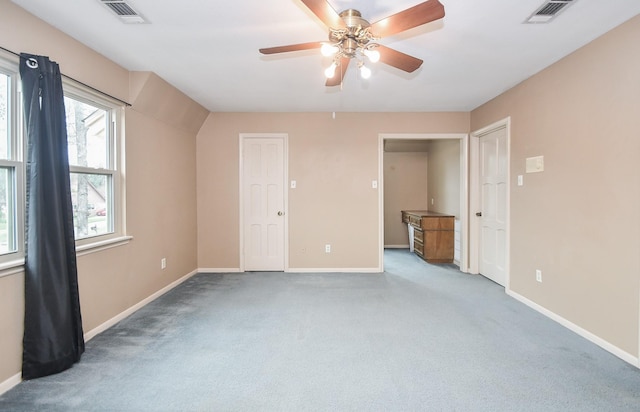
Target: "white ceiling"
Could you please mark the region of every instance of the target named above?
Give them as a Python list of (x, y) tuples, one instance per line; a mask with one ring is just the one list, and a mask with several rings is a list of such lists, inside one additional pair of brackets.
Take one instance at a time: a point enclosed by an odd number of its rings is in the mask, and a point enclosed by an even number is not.
[[(129, 70), (154, 72), (211, 111), (268, 112), (336, 112), (470, 111), (611, 29), (640, 13), (640, 0), (577, 0), (549, 24), (522, 24), (542, 4), (544, 0), (441, 0), (446, 12), (444, 19), (383, 39), (380, 43), (424, 60), (423, 66), (411, 75), (383, 64), (369, 65), (374, 73), (368, 81), (362, 80), (352, 64), (341, 87), (325, 88), (324, 68), (331, 63), (316, 50), (264, 56), (257, 52), (259, 48), (326, 40), (326, 27), (298, 0), (128, 0), (129, 4), (148, 20), (148, 24), (125, 25), (98, 0), (12, 0), (20, 6)], [(355, 7), (371, 23), (422, 2), (418, 0), (328, 0), (337, 11)]]

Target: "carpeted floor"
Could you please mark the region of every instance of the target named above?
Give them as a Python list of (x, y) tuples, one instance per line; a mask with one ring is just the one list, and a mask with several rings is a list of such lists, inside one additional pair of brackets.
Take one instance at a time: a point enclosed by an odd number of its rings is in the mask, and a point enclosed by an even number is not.
[(89, 342), (81, 362), (65, 373), (22, 383), (0, 397), (0, 410), (5, 411), (495, 411), (640, 411), (640, 371), (511, 298), (499, 286), (482, 277), (462, 274), (452, 266), (428, 265), (406, 250), (387, 250), (384, 274), (313, 274), (281, 273), (199, 274)]

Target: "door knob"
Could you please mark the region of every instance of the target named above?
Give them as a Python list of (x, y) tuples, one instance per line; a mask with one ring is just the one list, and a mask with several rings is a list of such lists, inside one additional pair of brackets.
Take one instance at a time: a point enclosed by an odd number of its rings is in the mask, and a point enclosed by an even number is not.
[(481, 217), (482, 216), (482, 212), (478, 212), (477, 211), (476, 216)]
[(278, 216), (283, 216), (284, 214), (284, 212), (280, 211), (276, 214), (278, 214)]

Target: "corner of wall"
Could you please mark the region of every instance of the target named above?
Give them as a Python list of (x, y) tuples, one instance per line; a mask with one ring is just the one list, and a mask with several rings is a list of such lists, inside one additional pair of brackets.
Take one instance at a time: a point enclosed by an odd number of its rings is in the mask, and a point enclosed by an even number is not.
[(129, 72), (129, 96), (130, 101), (136, 101), (141, 92), (152, 73), (150, 72), (132, 71), (134, 72)]
[(130, 94), (133, 110), (147, 115), (179, 129), (195, 133), (199, 131), (209, 114), (207, 109), (152, 72), (130, 72), (129, 80)]

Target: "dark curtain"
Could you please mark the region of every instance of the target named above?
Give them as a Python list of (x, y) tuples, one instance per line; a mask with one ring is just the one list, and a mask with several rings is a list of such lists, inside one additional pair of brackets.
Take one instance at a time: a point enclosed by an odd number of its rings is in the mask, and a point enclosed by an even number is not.
[(61, 77), (59, 66), (46, 57), (22, 54), (20, 61), (20, 71), (22, 84), (27, 143), (26, 207), (25, 317), (22, 379), (32, 379), (60, 372), (71, 367), (80, 357), (84, 350), (84, 343), (78, 289), (72, 205), (70, 186), (64, 101)]

